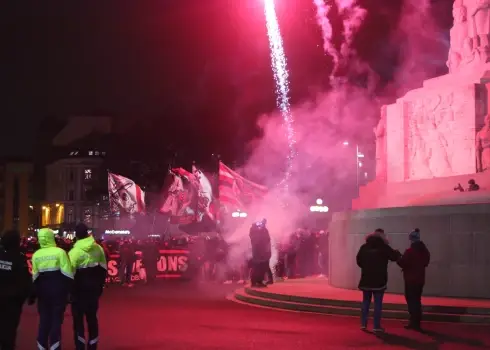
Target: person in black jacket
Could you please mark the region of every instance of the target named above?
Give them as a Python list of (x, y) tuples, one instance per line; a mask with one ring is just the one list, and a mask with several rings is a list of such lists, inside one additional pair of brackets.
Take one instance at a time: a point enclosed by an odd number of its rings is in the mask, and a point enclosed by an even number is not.
[(389, 261), (397, 261), (401, 255), (398, 251), (392, 249), (389, 245), (385, 237), (383, 229), (378, 229), (366, 238), (366, 243), (361, 246), (356, 258), (357, 264), (361, 269), (361, 278), (359, 284), (359, 288), (363, 293), (363, 297), (361, 317), (361, 329), (365, 330), (367, 326), (369, 311), (371, 300), (374, 296), (374, 325), (373, 332), (385, 332), (381, 326), (381, 320), (382, 304), (384, 293), (387, 287), (388, 275), (387, 269)]
[(250, 230), (250, 237), (252, 249), (252, 269), (251, 284), (255, 287), (262, 287), (267, 286), (263, 283), (266, 273), (271, 284), (272, 280), (272, 273), (269, 264), (272, 252), (271, 247), (271, 241), (269, 233), (266, 227), (266, 220), (264, 219), (260, 222), (253, 224)]
[(26, 258), (20, 251), (20, 235), (18, 231), (12, 230), (4, 233), (1, 239), (0, 258), (0, 349), (5, 350), (11, 350), (15, 349), (16, 337), (17, 330), (20, 320), (23, 305), (30, 294), (32, 290), (32, 280), (29, 271)]

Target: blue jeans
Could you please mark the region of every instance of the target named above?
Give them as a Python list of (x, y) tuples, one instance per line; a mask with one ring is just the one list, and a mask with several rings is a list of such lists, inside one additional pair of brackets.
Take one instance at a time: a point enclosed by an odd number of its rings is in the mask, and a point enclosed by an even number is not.
[(361, 326), (367, 326), (370, 305), (371, 303), (371, 299), (374, 298), (374, 328), (377, 329), (381, 328), (381, 323), (382, 305), (384, 293), (384, 290), (379, 291), (363, 291), (363, 299), (361, 309)]

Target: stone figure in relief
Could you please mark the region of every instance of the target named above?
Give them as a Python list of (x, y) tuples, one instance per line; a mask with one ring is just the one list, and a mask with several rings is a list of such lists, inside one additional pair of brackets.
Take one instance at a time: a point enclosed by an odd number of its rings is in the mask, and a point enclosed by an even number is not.
[(481, 130), (477, 133), (476, 138), (476, 154), (477, 172), (481, 172), (490, 169), (490, 114), (486, 114), (484, 121), (484, 125)]
[(490, 51), (489, 35), (490, 33), (490, 0), (466, 0), (469, 5), (468, 8), (471, 10), (472, 24), (470, 27), (470, 31), (473, 42), (473, 47), (479, 49), (481, 53)]
[(466, 64), (470, 61), (470, 63), (473, 50), (473, 45), (472, 40), (469, 35), (470, 30), (467, 18), (467, 7), (463, 5), (462, 0), (456, 0), (453, 6), (453, 12), (454, 24), (450, 31), (450, 48), (448, 56), (448, 60), (446, 63), (451, 73), (452, 72), (456, 71), (459, 66)]
[(377, 125), (373, 129), (376, 139), (376, 179), (380, 179), (384, 180), (386, 178), (387, 164), (386, 139), (386, 123), (387, 107), (382, 105), (381, 110), (381, 115), (380, 120)]

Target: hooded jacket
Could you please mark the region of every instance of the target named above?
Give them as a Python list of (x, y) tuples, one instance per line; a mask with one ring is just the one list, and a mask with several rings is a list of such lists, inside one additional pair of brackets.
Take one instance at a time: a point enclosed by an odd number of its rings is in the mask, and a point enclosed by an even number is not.
[(250, 231), (250, 237), (252, 249), (252, 259), (257, 262), (261, 262), (268, 261), (271, 257), (271, 239), (268, 230), (263, 226), (259, 227), (253, 226)]
[(16, 231), (7, 231), (2, 237), (0, 242), (2, 247), (0, 251), (0, 299), (16, 300), (20, 303), (23, 303), (32, 291), (32, 280), (29, 271), (25, 255), (20, 252), (20, 234)]
[(38, 238), (40, 249), (35, 252), (32, 257), (32, 277), (34, 282), (36, 294), (38, 298), (48, 297), (63, 298), (68, 295), (73, 278), (73, 271), (67, 253), (62, 249), (56, 246), (54, 233), (51, 229), (45, 228), (39, 231)]
[(356, 258), (357, 264), (361, 269), (361, 277), (358, 288), (362, 290), (371, 291), (381, 291), (387, 289), (388, 275), (387, 269), (389, 261), (395, 261), (399, 259), (400, 253), (391, 248), (384, 237), (377, 234), (371, 234), (366, 239), (366, 243), (361, 246)]
[(425, 268), (429, 265), (430, 261), (430, 253), (425, 244), (421, 241), (414, 241), (411, 245), (404, 253), (400, 260), (396, 263), (402, 268), (405, 282), (406, 284), (415, 285), (425, 285)]
[(75, 275), (73, 289), (73, 296), (79, 296), (92, 295), (99, 296), (102, 292), (107, 274), (107, 263), (104, 250), (94, 239), (92, 236), (88, 236), (88, 237), (78, 240), (70, 251), (69, 256), (70, 260), (75, 271)]

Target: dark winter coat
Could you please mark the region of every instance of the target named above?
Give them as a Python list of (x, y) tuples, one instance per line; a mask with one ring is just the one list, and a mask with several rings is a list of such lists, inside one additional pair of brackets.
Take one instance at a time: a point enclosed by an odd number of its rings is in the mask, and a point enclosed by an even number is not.
[(416, 241), (411, 244), (411, 247), (406, 250), (401, 258), (397, 263), (402, 268), (404, 277), (405, 283), (411, 285), (425, 285), (425, 268), (429, 265), (430, 259), (430, 253), (425, 244), (421, 241)]
[(400, 253), (394, 250), (388, 245), (383, 238), (377, 235), (371, 235), (366, 239), (366, 243), (361, 246), (356, 258), (357, 264), (361, 269), (361, 277), (358, 288), (362, 290), (367, 290), (378, 291), (387, 289), (388, 275), (387, 269), (389, 261), (396, 261), (400, 258)]
[(13, 231), (7, 231), (1, 239), (2, 246), (0, 250), (0, 298), (5, 301), (6, 299), (13, 302), (23, 303), (32, 292), (32, 279), (28, 269), (27, 261), (25, 255), (20, 250), (20, 237), (18, 233)]
[(271, 257), (271, 241), (270, 236), (268, 231), (265, 227), (259, 228), (253, 227), (250, 232), (250, 236), (252, 249), (252, 259), (256, 262), (261, 262), (268, 261)]

